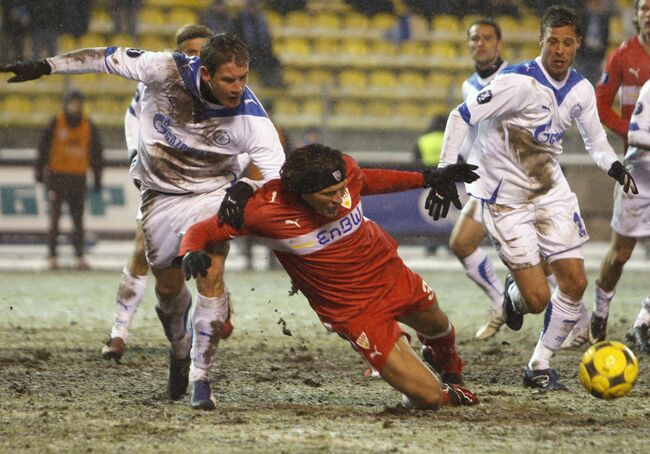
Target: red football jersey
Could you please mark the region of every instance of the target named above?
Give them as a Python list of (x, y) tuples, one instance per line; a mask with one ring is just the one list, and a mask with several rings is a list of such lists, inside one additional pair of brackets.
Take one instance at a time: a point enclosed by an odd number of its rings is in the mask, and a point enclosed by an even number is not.
[[(635, 106), (639, 92), (644, 83), (650, 78), (650, 54), (641, 46), (637, 35), (622, 43), (609, 57), (605, 67), (603, 75), (596, 88), (597, 105), (601, 122), (624, 139), (627, 146), (627, 135), (630, 118)], [(614, 111), (613, 104), (618, 91), (621, 108), (621, 115)]]
[[(296, 196), (282, 189), (280, 180), (270, 180), (248, 200), (245, 210), (245, 226), (239, 230), (227, 225), (219, 226), (217, 216), (193, 225), (183, 237), (179, 255), (202, 249), (209, 243), (222, 241), (242, 235), (254, 235), (270, 246), (293, 281), (320, 316), (331, 322), (341, 321), (358, 314), (369, 304), (381, 304), (389, 291), (408, 282), (421, 285), (421, 279), (404, 279), (410, 272), (397, 253), (397, 243), (380, 226), (363, 216), (362, 195), (394, 192), (422, 187), (423, 179), (422, 173), (372, 169), (361, 169), (351, 157), (345, 156), (348, 187), (337, 218), (331, 219), (322, 216)], [(404, 291), (404, 299), (411, 294)]]

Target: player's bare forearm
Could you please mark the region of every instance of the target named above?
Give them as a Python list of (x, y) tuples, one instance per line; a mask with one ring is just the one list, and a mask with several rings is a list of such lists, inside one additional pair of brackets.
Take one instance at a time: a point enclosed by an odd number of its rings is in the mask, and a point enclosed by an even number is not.
[(228, 240), (232, 237), (237, 235), (237, 231), (233, 228), (227, 225), (218, 225), (218, 216), (212, 216), (206, 220), (193, 224), (183, 236), (179, 250), (179, 255), (182, 256), (188, 252), (203, 250), (210, 244)]

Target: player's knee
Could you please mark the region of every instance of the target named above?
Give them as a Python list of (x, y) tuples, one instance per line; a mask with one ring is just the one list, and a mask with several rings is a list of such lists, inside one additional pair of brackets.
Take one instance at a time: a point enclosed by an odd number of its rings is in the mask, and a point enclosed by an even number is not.
[(582, 297), (587, 287), (588, 283), (586, 276), (582, 274), (583, 275), (573, 276), (569, 279), (567, 279), (559, 285), (561, 291), (570, 297), (574, 300), (579, 301)]
[(530, 291), (524, 296), (524, 299), (529, 312), (533, 314), (541, 313), (546, 308), (550, 301), (551, 295), (549, 289), (543, 287), (536, 290)]
[(442, 404), (442, 394), (440, 388), (436, 389), (431, 389), (427, 392), (410, 394), (411, 395), (403, 395), (403, 400), (406, 406), (411, 408), (437, 410)]
[(468, 243), (460, 241), (455, 237), (451, 238), (449, 243), (449, 247), (453, 254), (459, 259), (463, 259), (470, 255), (473, 252), (468, 244)]

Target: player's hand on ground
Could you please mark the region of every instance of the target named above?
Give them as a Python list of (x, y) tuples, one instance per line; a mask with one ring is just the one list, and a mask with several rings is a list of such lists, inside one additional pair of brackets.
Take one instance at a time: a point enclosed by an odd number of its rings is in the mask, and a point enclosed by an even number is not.
[(254, 192), (254, 190), (251, 186), (244, 182), (240, 181), (226, 191), (226, 194), (218, 211), (219, 225), (227, 224), (239, 230), (243, 226), (244, 220), (244, 209), (248, 200)]
[(470, 183), (477, 180), (480, 176), (473, 171), (479, 168), (478, 166), (465, 163), (459, 163), (427, 170), (423, 174), (425, 182), (425, 187), (435, 188), (440, 185), (444, 185), (453, 182), (461, 182)]
[(629, 172), (620, 161), (615, 161), (611, 166), (607, 174), (616, 180), (617, 182), (623, 186), (623, 191), (627, 194), (630, 190), (634, 194), (638, 194), (638, 190), (635, 181)]
[(462, 205), (454, 181), (446, 184), (431, 188), (425, 202), (425, 208), (434, 221), (447, 216), (452, 203), (457, 209), (461, 209)]
[(207, 252), (201, 250), (199, 251), (187, 252), (182, 259), (181, 266), (183, 272), (186, 280), (190, 280), (190, 277), (196, 278), (199, 276), (206, 277), (211, 264), (211, 259)]
[(479, 399), (473, 392), (468, 389), (460, 385), (443, 383), (441, 385), (442, 392), (448, 396), (448, 401), (450, 405), (455, 406), (465, 406), (474, 405), (479, 403)]
[(20, 82), (32, 80), (39, 78), (44, 75), (49, 75), (51, 72), (51, 65), (45, 60), (40, 61), (18, 62), (10, 64), (0, 65), (0, 72), (13, 72), (15, 75), (8, 80), (9, 83)]

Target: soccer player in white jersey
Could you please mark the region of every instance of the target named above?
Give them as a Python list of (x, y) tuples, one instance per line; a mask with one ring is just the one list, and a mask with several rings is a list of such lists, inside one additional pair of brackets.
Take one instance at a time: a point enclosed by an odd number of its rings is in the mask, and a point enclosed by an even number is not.
[(20, 82), (51, 74), (107, 73), (142, 82), (146, 85), (145, 100), (142, 105), (137, 157), (131, 169), (131, 176), (141, 183), (142, 224), (148, 263), (156, 280), (157, 312), (171, 346), (167, 392), (171, 400), (179, 400), (187, 392), (188, 380), (192, 382), (192, 408), (203, 408), (212, 398), (208, 375), (220, 339), (228, 337), (232, 330), (232, 309), (223, 276), (228, 243), (210, 250), (212, 264), (206, 274), (197, 279), (196, 303), (192, 316), (193, 338), (185, 326), (191, 303), (191, 295), (180, 270), (170, 266), (179, 246), (181, 234), (192, 224), (213, 214), (216, 205), (230, 220), (237, 214), (240, 201), (248, 198), (259, 183), (236, 180), (240, 170), (236, 155), (246, 152), (266, 180), (277, 177), (285, 156), (276, 131), (258, 99), (247, 86), (250, 56), (245, 44), (232, 34), (219, 34), (210, 38), (202, 48), (200, 58), (166, 52), (149, 52), (137, 49), (112, 47), (83, 49), (35, 62), (18, 62), (0, 67), (0, 71), (15, 73), (9, 82)]
[[(565, 390), (557, 372), (549, 366), (551, 358), (573, 327), (581, 312), (582, 297), (587, 284), (581, 246), (588, 238), (575, 195), (571, 191), (558, 163), (564, 134), (576, 120), (587, 150), (600, 168), (622, 184), (625, 192), (637, 192), (634, 180), (617, 158), (599, 121), (593, 86), (571, 67), (582, 38), (579, 19), (574, 11), (562, 6), (552, 6), (544, 13), (540, 28), (541, 56), (531, 61), (504, 69), (487, 87), (452, 111), (447, 124), (441, 159), (442, 166), (455, 163), (462, 144), (471, 126), (482, 122), (469, 162), (478, 165), (481, 178), (466, 187), (470, 196), (481, 200), (484, 225), (501, 258), (512, 274), (505, 280), (504, 317), (510, 329), (520, 330), (525, 313), (538, 313), (547, 308), (543, 330), (523, 376), (524, 386), (554, 390)], [(542, 258), (548, 261), (559, 286), (551, 293), (541, 263)]]
[[(615, 198), (612, 226), (615, 232), (628, 238), (635, 243), (637, 239), (650, 236), (650, 81), (647, 81), (641, 88), (637, 102), (631, 118), (627, 136), (629, 145), (625, 157), (625, 163), (635, 180), (639, 182), (640, 196), (633, 198), (622, 192), (617, 188)], [(627, 335), (628, 341), (640, 352), (650, 354), (649, 332), (650, 328), (650, 293), (641, 303), (641, 308), (630, 331)]]
[[(503, 285), (496, 274), (493, 264), (480, 244), (485, 235), (481, 217), (481, 209), (479, 199), (469, 198), (462, 211), (452, 231), (450, 239), (450, 248), (462, 264), (468, 277), (483, 290), (492, 302), (486, 323), (477, 330), (475, 338), (481, 340), (487, 339), (495, 335), (505, 321), (502, 316)], [(481, 18), (472, 22), (467, 31), (467, 46), (477, 71), (462, 83), (462, 94), (464, 101), (474, 97), (477, 93), (490, 83), (497, 73), (508, 65), (501, 57), (502, 37), (500, 26), (493, 19)], [(474, 125), (469, 130), (459, 155), (467, 162), (478, 131), (478, 125)]]
[[(146, 260), (144, 241), (144, 235), (141, 224), (142, 214), (139, 210), (136, 225), (136, 233), (133, 252), (122, 272), (116, 298), (115, 316), (109, 340), (102, 349), (102, 356), (106, 359), (113, 359), (119, 363), (125, 351), (131, 323), (145, 292), (148, 278), (149, 267)], [(134, 160), (137, 154), (140, 123), (140, 116), (145, 86), (141, 81), (137, 86), (133, 97), (125, 115), (124, 125), (125, 129), (125, 139), (130, 163)], [(203, 45), (209, 37), (213, 36), (212, 30), (202, 25), (188, 24), (179, 29), (175, 35), (176, 51), (189, 56), (198, 56)]]

